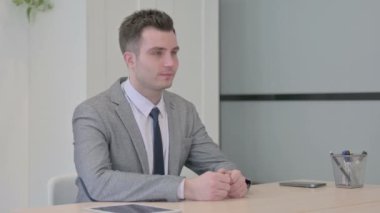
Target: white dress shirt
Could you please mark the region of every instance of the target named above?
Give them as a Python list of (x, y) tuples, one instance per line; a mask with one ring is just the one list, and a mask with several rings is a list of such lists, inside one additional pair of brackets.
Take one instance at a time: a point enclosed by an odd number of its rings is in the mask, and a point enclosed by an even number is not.
[(129, 80), (122, 83), (122, 87), (125, 92), (125, 96), (130, 104), (133, 113), (139, 128), (141, 135), (143, 139), (145, 148), (147, 153), (150, 174), (153, 174), (153, 119), (149, 115), (152, 109), (156, 107), (159, 109), (160, 113), (158, 117), (161, 133), (163, 149), (164, 162), (165, 174), (168, 174), (168, 161), (169, 141), (168, 122), (167, 113), (165, 108), (165, 104), (162, 97), (157, 105), (155, 105), (137, 91), (131, 84)]
[[(122, 89), (126, 98), (130, 104), (133, 113), (143, 139), (148, 159), (150, 175), (153, 173), (153, 119), (149, 115), (152, 109), (156, 107), (161, 111), (158, 117), (161, 133), (163, 149), (164, 163), (165, 171), (165, 175), (169, 174), (168, 173), (169, 145), (169, 141), (168, 118), (164, 101), (162, 97), (157, 105), (155, 105), (149, 100), (142, 95), (133, 87), (128, 79), (121, 84)], [(177, 195), (180, 199), (184, 199), (184, 179), (179, 186), (177, 190)]]

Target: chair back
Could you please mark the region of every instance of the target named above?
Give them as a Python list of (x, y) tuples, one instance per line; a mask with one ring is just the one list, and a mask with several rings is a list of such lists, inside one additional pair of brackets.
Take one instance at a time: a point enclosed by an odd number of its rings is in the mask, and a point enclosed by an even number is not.
[(62, 175), (53, 177), (49, 179), (48, 184), (48, 204), (51, 205), (59, 205), (64, 204), (75, 203), (78, 190), (75, 181), (78, 175), (74, 174), (65, 174), (67, 175)]

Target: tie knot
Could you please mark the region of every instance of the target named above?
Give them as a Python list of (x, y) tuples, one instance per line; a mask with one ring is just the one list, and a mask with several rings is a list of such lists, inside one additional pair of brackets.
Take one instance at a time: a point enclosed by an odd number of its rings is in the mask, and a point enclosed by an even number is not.
[(158, 120), (158, 116), (160, 112), (158, 108), (156, 107), (154, 108), (153, 108), (149, 115), (154, 119), (152, 120)]

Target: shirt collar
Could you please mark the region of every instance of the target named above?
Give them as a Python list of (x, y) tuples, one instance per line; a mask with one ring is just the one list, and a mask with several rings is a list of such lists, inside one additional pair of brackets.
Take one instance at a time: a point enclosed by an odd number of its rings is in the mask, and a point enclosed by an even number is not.
[(128, 78), (127, 81), (123, 82), (121, 86), (122, 86), (123, 90), (125, 91), (126, 97), (131, 103), (135, 105), (138, 110), (146, 117), (148, 117), (151, 111), (154, 107), (157, 107), (160, 111), (160, 115), (158, 116), (162, 116), (166, 115), (165, 105), (164, 100), (162, 94), (159, 103), (155, 105), (149, 100), (138, 92), (132, 85), (129, 80)]

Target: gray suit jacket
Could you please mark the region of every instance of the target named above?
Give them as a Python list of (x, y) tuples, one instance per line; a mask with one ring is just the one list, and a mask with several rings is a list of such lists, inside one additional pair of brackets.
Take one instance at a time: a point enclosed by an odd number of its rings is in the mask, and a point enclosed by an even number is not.
[(179, 176), (184, 165), (199, 174), (210, 170), (214, 171), (220, 168), (235, 169), (234, 165), (226, 159), (217, 146), (208, 135), (193, 105), (184, 99), (172, 93), (165, 91), (163, 95), (168, 115), (169, 141), (169, 162), (168, 175), (150, 175), (147, 157), (142, 137), (130, 106), (121, 89), (121, 83), (127, 79), (122, 77), (108, 90), (80, 104), (75, 110), (73, 118), (74, 148), (74, 159), (77, 172), (79, 177), (76, 182), (79, 190), (77, 198), (77, 202), (94, 201), (138, 201), (157, 200), (178, 201), (177, 189), (183, 178)]

